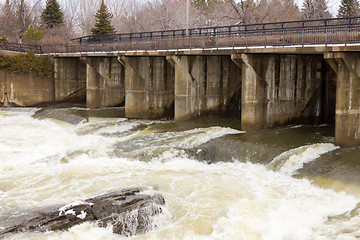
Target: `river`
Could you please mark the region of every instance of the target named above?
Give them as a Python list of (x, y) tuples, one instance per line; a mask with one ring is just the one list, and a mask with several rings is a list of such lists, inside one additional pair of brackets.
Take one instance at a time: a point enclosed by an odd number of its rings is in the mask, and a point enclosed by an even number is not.
[[(145, 235), (131, 237), (131, 239), (235, 239), (264, 240), (353, 239), (360, 238), (360, 204), (360, 148), (340, 148), (334, 145), (334, 126), (293, 126), (250, 132), (240, 131), (240, 119), (205, 118), (182, 122), (124, 119), (123, 108), (111, 108), (103, 110), (87, 110), (78, 106), (64, 106), (55, 109), (49, 108), (44, 109), (30, 108), (0, 110), (0, 228), (5, 227), (10, 221), (38, 208), (67, 203), (128, 187), (139, 186), (162, 195), (166, 201), (163, 211), (156, 219), (156, 228)], [(11, 235), (6, 239), (127, 239), (112, 233), (111, 227), (101, 228), (93, 223), (86, 223), (64, 231), (40, 233), (22, 233)], [(54, 116), (65, 121), (55, 120)]]

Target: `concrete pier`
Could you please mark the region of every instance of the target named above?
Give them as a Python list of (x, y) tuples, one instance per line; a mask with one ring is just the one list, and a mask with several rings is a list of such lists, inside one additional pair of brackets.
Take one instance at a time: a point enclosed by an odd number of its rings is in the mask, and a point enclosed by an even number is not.
[(125, 67), (125, 116), (129, 118), (153, 119), (174, 118), (174, 113), (173, 107), (174, 103), (174, 68), (166, 61), (166, 57), (122, 57), (119, 59)]
[(240, 54), (231, 56), (235, 62), (242, 62), (243, 70), (242, 79), (242, 129), (248, 131), (274, 127), (294, 123), (305, 123), (312, 124), (317, 123), (321, 120), (322, 108), (322, 98), (323, 84), (325, 77), (322, 70), (325, 64), (322, 55), (281, 55), (259, 54)]
[(85, 101), (86, 95), (86, 65), (78, 58), (54, 58), (54, 79), (55, 85), (53, 94), (55, 97), (55, 102), (61, 102), (65, 101), (68, 102), (72, 102)]
[(331, 53), (325, 53), (325, 58), (336, 73), (337, 74), (336, 107), (336, 116), (335, 139), (335, 144), (341, 146), (355, 146), (360, 145), (360, 53), (337, 52), (335, 53), (329, 52)]
[(124, 68), (116, 58), (112, 57), (85, 57), (80, 59), (86, 63), (86, 103), (87, 107), (92, 109), (96, 108), (109, 107), (123, 105), (125, 100), (125, 94), (124, 77), (125, 75)]
[(225, 115), (229, 110), (231, 99), (241, 83), (241, 70), (231, 60), (230, 56), (168, 56), (168, 61), (171, 62), (175, 69), (175, 121), (179, 121), (211, 115)]

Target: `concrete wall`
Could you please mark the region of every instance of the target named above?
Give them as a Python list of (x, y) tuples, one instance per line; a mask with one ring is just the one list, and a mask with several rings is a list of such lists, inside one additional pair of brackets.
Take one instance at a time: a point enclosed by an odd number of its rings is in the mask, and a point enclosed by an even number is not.
[(86, 57), (81, 59), (86, 63), (86, 102), (88, 108), (94, 108), (109, 107), (123, 105), (125, 100), (125, 96), (124, 75), (125, 77), (124, 67), (120, 63), (116, 57)]
[[(322, 55), (292, 55), (243, 54), (239, 55), (234, 55), (232, 59), (242, 61), (243, 71), (242, 100), (242, 126), (243, 130), (254, 130), (286, 125), (292, 123), (306, 123), (311, 124), (320, 122), (324, 109), (323, 99), (324, 89), (323, 91), (325, 77), (332, 77), (328, 74), (325, 74), (324, 67), (325, 62)], [(328, 98), (331, 96), (324, 96)], [(326, 111), (332, 111), (327, 109)], [(326, 107), (331, 108), (331, 106)]]
[(171, 56), (167, 59), (175, 66), (175, 120), (180, 121), (204, 116), (215, 115), (219, 116), (226, 115), (230, 110), (230, 103), (233, 96), (241, 82), (241, 71), (232, 60), (230, 56)]
[(54, 80), (53, 76), (49, 77), (35, 76), (30, 73), (11, 74), (0, 70), (0, 101), (3, 106), (4, 102), (5, 102), (11, 106), (31, 106), (46, 105), (50, 104), (54, 102)]
[(174, 102), (174, 68), (167, 62), (165, 57), (123, 57), (121, 60), (125, 66), (125, 116), (129, 118), (157, 119), (166, 118), (172, 118), (174, 114), (173, 106)]
[(342, 146), (355, 146), (360, 145), (360, 53), (336, 52), (338, 53), (325, 53), (325, 57), (337, 75), (336, 105), (336, 115), (335, 138), (335, 144)]
[(55, 102), (74, 102), (85, 101), (86, 97), (86, 65), (78, 58), (54, 58), (54, 65), (55, 93)]

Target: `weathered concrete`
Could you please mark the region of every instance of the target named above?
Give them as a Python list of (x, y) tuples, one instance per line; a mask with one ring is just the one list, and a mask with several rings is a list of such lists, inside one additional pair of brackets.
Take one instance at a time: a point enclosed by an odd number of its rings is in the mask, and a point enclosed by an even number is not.
[(124, 75), (125, 75), (123, 66), (118, 62), (117, 58), (111, 57), (85, 57), (81, 58), (86, 64), (86, 103), (87, 107), (92, 109), (104, 107), (109, 107), (123, 105), (125, 98)]
[(339, 52), (335, 53), (325, 53), (324, 57), (326, 59), (337, 74), (336, 106), (336, 116), (335, 139), (335, 144), (342, 146), (353, 146), (360, 145), (360, 53), (354, 53)]
[(243, 69), (242, 94), (242, 130), (256, 130), (260, 129), (286, 125), (292, 123), (319, 123), (323, 112), (322, 105), (322, 94), (324, 78), (323, 69), (325, 64), (322, 55), (279, 55), (257, 54), (232, 55), (233, 60), (239, 64), (242, 62)]
[(179, 121), (211, 115), (224, 115), (228, 112), (230, 105), (230, 101), (241, 82), (241, 71), (231, 60), (230, 56), (169, 56), (167, 60), (174, 65), (175, 69), (175, 121)]
[(42, 76), (35, 76), (30, 73), (23, 73), (11, 74), (0, 70), (0, 106), (29, 106), (48, 105), (54, 102), (54, 79), (52, 76), (48, 77)]
[(54, 93), (56, 102), (76, 102), (85, 101), (86, 97), (86, 67), (84, 63), (80, 61), (80, 58), (54, 58), (54, 68), (55, 88)]
[(174, 68), (167, 62), (165, 57), (124, 57), (119, 60), (125, 65), (125, 96), (126, 100), (125, 105), (125, 116), (129, 118), (157, 119), (168, 118), (172, 118), (174, 115), (173, 111), (174, 97)]

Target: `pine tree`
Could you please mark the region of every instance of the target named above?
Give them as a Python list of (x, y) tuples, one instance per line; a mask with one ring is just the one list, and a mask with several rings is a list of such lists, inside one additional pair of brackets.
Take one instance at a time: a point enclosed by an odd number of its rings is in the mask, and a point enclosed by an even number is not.
[(338, 12), (338, 17), (353, 17), (358, 16), (360, 12), (358, 0), (342, 0)]
[(305, 0), (303, 3), (302, 13), (305, 19), (309, 20), (310, 19), (317, 19), (330, 18), (331, 16), (331, 14), (329, 13), (327, 4), (325, 0)]
[(104, 0), (102, 0), (101, 4), (99, 9), (95, 15), (96, 21), (94, 28), (91, 29), (92, 34), (95, 35), (105, 35), (116, 34), (115, 29), (111, 24), (111, 19), (113, 16), (108, 10), (106, 4), (105, 6)]
[(324, 0), (313, 0), (314, 8), (314, 19), (318, 19), (331, 18), (331, 15), (329, 11), (328, 10), (327, 2)]
[(57, 1), (58, 0), (47, 0), (45, 9), (43, 11), (41, 16), (42, 20), (46, 26), (47, 28), (51, 28), (62, 25), (64, 23), (63, 16), (64, 15)]
[(314, 5), (312, 0), (305, 0), (303, 3), (303, 5), (302, 10), (301, 10), (304, 17), (304, 19), (308, 20), (313, 18), (314, 14)]

